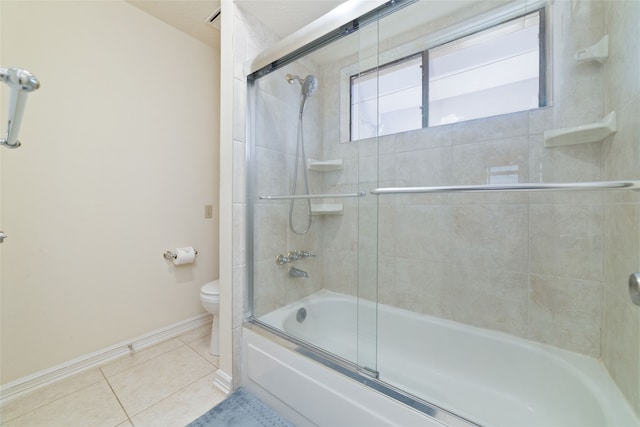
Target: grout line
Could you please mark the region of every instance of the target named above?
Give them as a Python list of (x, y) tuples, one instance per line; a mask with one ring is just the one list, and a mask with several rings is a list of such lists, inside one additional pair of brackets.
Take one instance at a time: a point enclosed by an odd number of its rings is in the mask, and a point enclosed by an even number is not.
[[(99, 379), (98, 381), (92, 382), (81, 387), (72, 389), (52, 399), (48, 399), (44, 402), (23, 413), (21, 413), (8, 420), (0, 417), (0, 425), (4, 425), (7, 424), (49, 405), (66, 398), (85, 389), (97, 384), (101, 381)], [(51, 385), (37, 388), (22, 395), (4, 404), (3, 408), (7, 406), (11, 403), (23, 398), (30, 398), (31, 396), (39, 391), (44, 390), (56, 384), (62, 384), (75, 376), (61, 380)], [(76, 376), (86, 374), (88, 371), (77, 375)]]
[(99, 369), (99, 370), (113, 394), (124, 413), (127, 418), (127, 419), (132, 426), (134, 425), (132, 420), (117, 394), (113, 388), (107, 377), (102, 370), (102, 368)]
[(169, 395), (156, 402), (155, 403), (134, 415), (138, 415), (144, 412), (173, 397), (177, 394), (192, 386), (206, 377), (213, 374), (216, 371), (213, 371), (201, 376), (197, 378), (191, 382), (178, 389)]
[[(215, 368), (214, 372), (219, 369), (219, 366), (216, 365), (204, 355), (199, 352), (196, 348), (191, 345), (187, 343), (184, 344), (193, 351), (200, 357), (211, 365)], [(212, 357), (216, 357), (214, 356), (209, 356)], [(218, 358), (219, 360), (219, 355)]]
[[(192, 381), (176, 390), (172, 393), (164, 397), (158, 401), (130, 416), (124, 407), (122, 403), (106, 377), (105, 378), (115, 396), (126, 415), (128, 419), (132, 426), (136, 426), (132, 420), (132, 417), (135, 417), (171, 398), (177, 394), (192, 386), (199, 381), (206, 377), (215, 373), (218, 368), (213, 365), (216, 369), (212, 371), (198, 377)], [(198, 352), (192, 349), (196, 353)]]
[(218, 368), (203, 356), (195, 349), (178, 337), (174, 337), (179, 341), (180, 344), (173, 348), (135, 365), (128, 368), (114, 375), (121, 375), (129, 370), (163, 356), (171, 352), (176, 351), (182, 348), (186, 348), (190, 350), (198, 356), (205, 360), (213, 369), (205, 374), (197, 378), (193, 381), (185, 385), (167, 396), (136, 413), (129, 414), (115, 391), (109, 381), (109, 378), (100, 367), (101, 375), (106, 379), (109, 386), (123, 410), (132, 426), (136, 425), (131, 419), (157, 405), (161, 402), (192, 385), (203, 378), (214, 373)]

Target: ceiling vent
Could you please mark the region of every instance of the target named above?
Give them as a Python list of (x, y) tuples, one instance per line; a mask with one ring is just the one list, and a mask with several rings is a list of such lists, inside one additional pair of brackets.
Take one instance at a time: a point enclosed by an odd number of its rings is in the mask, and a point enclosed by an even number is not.
[(221, 28), (220, 24), (221, 20), (221, 8), (219, 7), (210, 15), (205, 20), (205, 22), (211, 25), (217, 29), (220, 30)]

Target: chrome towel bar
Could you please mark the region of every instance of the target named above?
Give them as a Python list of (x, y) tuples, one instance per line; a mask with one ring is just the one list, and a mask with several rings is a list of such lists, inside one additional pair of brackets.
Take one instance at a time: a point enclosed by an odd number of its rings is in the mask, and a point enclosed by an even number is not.
[(342, 198), (363, 197), (367, 194), (363, 192), (358, 192), (356, 193), (347, 193), (325, 194), (297, 195), (268, 196), (258, 196), (258, 200), (280, 200), (303, 199), (313, 199), (336, 198)]
[(590, 182), (562, 183), (531, 183), (472, 185), (446, 186), (418, 187), (404, 187), (376, 188), (371, 190), (371, 194), (378, 195), (392, 194), (433, 193), (481, 192), (490, 192), (513, 191), (517, 192), (528, 191), (583, 191), (606, 190), (640, 190), (640, 180), (632, 180), (628, 181), (612, 181)]

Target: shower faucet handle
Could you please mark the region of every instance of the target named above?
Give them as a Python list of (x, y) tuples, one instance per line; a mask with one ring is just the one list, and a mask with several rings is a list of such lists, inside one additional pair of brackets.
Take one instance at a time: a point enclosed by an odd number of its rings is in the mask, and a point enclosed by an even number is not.
[(287, 256), (290, 261), (294, 261), (310, 257), (314, 257), (317, 256), (306, 251), (302, 251), (294, 250), (295, 251), (290, 251)]
[(315, 257), (317, 256), (306, 251), (292, 250), (294, 251), (289, 251), (287, 255), (279, 254), (275, 260), (276, 264), (280, 265), (284, 265), (294, 261), (310, 257)]
[(279, 265), (284, 265), (292, 261), (288, 258), (288, 257), (281, 254), (277, 256), (275, 262)]

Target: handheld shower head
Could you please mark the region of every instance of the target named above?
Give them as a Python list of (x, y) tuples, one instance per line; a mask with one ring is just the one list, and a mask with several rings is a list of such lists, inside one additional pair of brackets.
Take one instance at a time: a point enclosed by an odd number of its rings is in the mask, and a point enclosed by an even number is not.
[(308, 75), (305, 79), (303, 79), (297, 75), (286, 74), (287, 81), (291, 84), (298, 82), (301, 86), (301, 92), (304, 97), (308, 97), (312, 95), (317, 89), (318, 85), (318, 81), (316, 77), (312, 75)]
[(309, 75), (304, 79), (303, 79), (296, 75), (287, 74), (286, 77), (287, 81), (292, 85), (296, 80), (301, 86), (301, 93), (302, 97), (300, 105), (300, 115), (302, 114), (307, 98), (314, 94), (318, 87), (318, 82), (317, 78), (313, 75)]
[(308, 75), (304, 80), (302, 83), (302, 93), (304, 97), (309, 97), (313, 95), (317, 89), (318, 87), (318, 81), (316, 77), (312, 75)]

